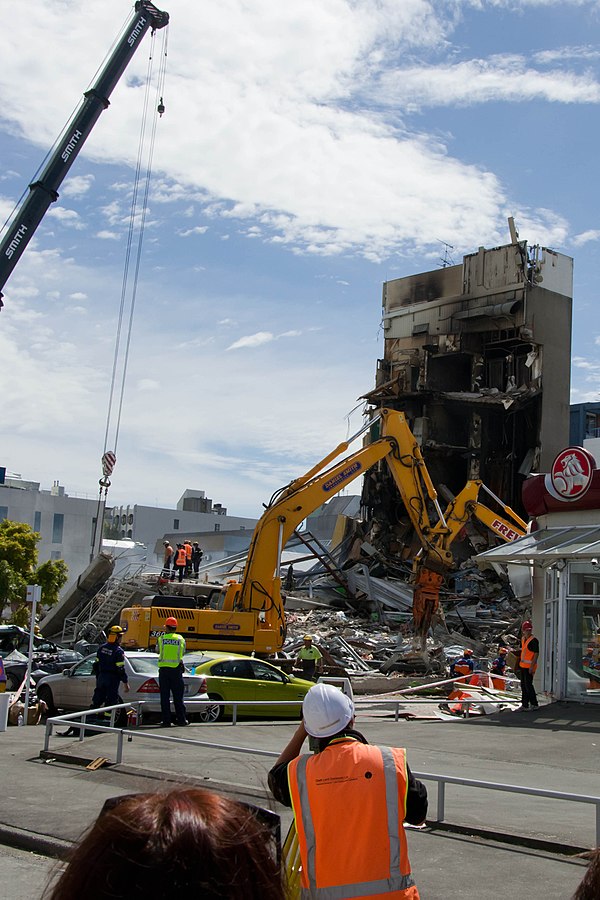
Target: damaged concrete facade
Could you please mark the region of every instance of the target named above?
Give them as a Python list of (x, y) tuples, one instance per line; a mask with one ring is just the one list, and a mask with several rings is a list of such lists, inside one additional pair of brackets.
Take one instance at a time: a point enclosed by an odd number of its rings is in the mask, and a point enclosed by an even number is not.
[[(515, 510), (522, 512), (521, 483), (530, 472), (548, 470), (555, 456), (568, 442), (573, 259), (551, 250), (521, 242), (511, 224), (514, 243), (466, 255), (460, 264), (386, 282), (383, 287), (384, 355), (378, 362), (375, 389), (365, 397), (373, 406), (400, 409), (408, 416), (436, 488), (444, 484), (455, 494), (470, 479), (480, 479)], [(377, 504), (377, 480), (366, 478), (363, 504), (374, 509)]]

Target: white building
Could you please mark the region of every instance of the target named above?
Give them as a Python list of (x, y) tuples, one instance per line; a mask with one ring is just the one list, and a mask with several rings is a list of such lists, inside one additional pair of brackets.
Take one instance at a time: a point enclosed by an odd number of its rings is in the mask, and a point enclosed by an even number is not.
[(69, 579), (63, 591), (69, 587), (89, 563), (99, 501), (95, 499), (86, 499), (69, 496), (57, 480), (50, 490), (40, 490), (40, 483), (23, 480), (19, 477), (7, 477), (4, 484), (0, 484), (0, 521), (7, 519), (28, 525), (42, 536), (38, 545), (38, 560), (40, 564), (49, 560), (63, 559), (69, 567)]
[(179, 500), (175, 509), (145, 506), (137, 504), (117, 507), (107, 510), (105, 521), (113, 526), (112, 534), (116, 534), (118, 529), (120, 538), (132, 540), (147, 547), (147, 563), (149, 567), (161, 567), (163, 560), (162, 545), (156, 543), (166, 535), (173, 541), (182, 542), (187, 539), (202, 541), (202, 533), (248, 531), (250, 536), (258, 520), (228, 515), (225, 508), (205, 497), (204, 491), (191, 490), (187, 489)]

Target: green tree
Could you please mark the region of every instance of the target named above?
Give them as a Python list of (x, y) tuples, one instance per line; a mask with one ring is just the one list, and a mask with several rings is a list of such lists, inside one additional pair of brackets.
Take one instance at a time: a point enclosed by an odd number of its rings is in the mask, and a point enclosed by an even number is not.
[(48, 561), (38, 567), (38, 555), (37, 544), (41, 537), (26, 524), (6, 519), (0, 523), (0, 611), (8, 605), (11, 610), (10, 621), (16, 624), (25, 625), (29, 624), (30, 611), (26, 603), (26, 590), (28, 585), (37, 583), (41, 588), (41, 607), (49, 608), (58, 602), (60, 590), (68, 579), (68, 568), (64, 560)]

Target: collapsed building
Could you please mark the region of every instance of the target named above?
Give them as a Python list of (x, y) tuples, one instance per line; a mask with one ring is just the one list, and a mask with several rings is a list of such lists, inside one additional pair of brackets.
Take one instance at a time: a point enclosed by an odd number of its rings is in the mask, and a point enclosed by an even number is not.
[[(573, 259), (519, 239), (510, 219), (512, 243), (463, 256), (463, 263), (386, 282), (383, 287), (384, 353), (377, 365), (375, 389), (365, 395), (369, 405), (402, 410), (407, 415), (435, 485), (444, 485), (455, 495), (469, 479), (480, 479), (498, 496), (523, 515), (521, 485), (530, 472), (548, 471), (556, 454), (568, 443)], [(382, 471), (364, 480), (363, 505), (381, 514), (381, 498), (391, 493), (381, 490)], [(394, 515), (393, 505), (388, 502), (387, 516)]]

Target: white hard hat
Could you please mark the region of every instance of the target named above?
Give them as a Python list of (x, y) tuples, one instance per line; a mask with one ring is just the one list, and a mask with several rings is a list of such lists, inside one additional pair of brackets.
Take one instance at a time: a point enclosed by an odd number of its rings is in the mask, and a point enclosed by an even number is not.
[(305, 727), (309, 735), (319, 738), (329, 737), (343, 730), (354, 716), (354, 706), (352, 701), (340, 690), (332, 685), (324, 683), (318, 683), (309, 690), (305, 696), (302, 709)]

